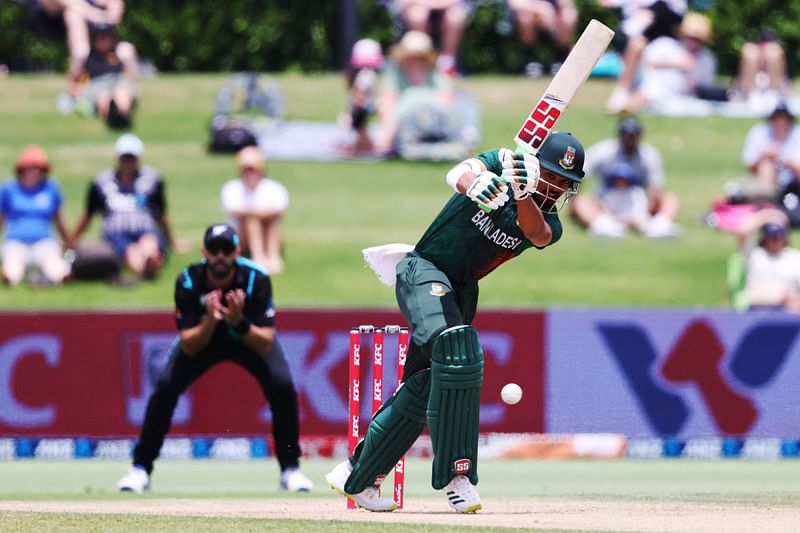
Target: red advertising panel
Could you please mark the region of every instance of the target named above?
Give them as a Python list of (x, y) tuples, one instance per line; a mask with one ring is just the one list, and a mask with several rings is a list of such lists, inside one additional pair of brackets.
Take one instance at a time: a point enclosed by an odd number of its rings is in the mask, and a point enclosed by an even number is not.
[[(176, 335), (172, 315), (165, 312), (143, 313), (62, 313), (0, 314), (0, 436), (136, 436), (144, 415), (147, 399)], [(405, 323), (398, 312), (366, 310), (333, 311), (285, 310), (278, 314), (279, 336), (289, 361), (300, 400), (301, 428), (304, 435), (346, 435), (349, 327), (365, 324), (378, 326)], [(542, 313), (489, 311), (481, 313), (476, 321), (486, 358), (485, 377), (481, 400), (481, 430), (485, 432), (539, 432), (543, 430), (544, 361)], [(211, 369), (180, 398), (173, 419), (171, 435), (261, 435), (269, 431), (270, 411), (256, 382), (243, 370), (226, 361)], [(391, 394), (396, 376), (397, 334), (385, 334), (384, 398)], [(517, 382), (524, 390), (522, 402), (511, 407), (502, 403), (498, 391), (508, 382)], [(370, 383), (371, 338), (364, 338), (363, 383)], [(368, 420), (371, 408), (370, 402), (362, 402), (362, 419)]]

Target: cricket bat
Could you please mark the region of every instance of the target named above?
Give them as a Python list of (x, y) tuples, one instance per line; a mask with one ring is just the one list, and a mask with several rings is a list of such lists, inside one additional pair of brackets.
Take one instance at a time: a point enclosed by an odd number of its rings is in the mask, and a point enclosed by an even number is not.
[(593, 18), (589, 23), (579, 38), (542, 96), (514, 138), (518, 151), (535, 155), (579, 89), (586, 80), (600, 57), (604, 54), (614, 35), (614, 31)]

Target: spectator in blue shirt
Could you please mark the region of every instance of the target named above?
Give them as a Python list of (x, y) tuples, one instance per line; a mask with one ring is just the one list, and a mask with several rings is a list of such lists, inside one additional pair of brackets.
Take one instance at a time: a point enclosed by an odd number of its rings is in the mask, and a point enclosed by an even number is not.
[(16, 177), (6, 180), (0, 189), (0, 225), (6, 222), (6, 231), (2, 246), (2, 271), (7, 284), (16, 285), (22, 281), (29, 267), (36, 267), (41, 275), (35, 280), (48, 284), (60, 284), (68, 274), (69, 270), (63, 258), (61, 245), (54, 237), (52, 227), (54, 224), (62, 240), (67, 241), (67, 232), (61, 210), (62, 196), (59, 186), (49, 175), (50, 163), (45, 151), (40, 146), (30, 145), (22, 151), (15, 166)]

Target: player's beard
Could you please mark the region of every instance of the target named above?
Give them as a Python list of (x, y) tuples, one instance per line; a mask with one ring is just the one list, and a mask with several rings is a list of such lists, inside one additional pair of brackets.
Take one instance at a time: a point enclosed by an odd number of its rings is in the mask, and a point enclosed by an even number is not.
[(212, 276), (217, 279), (223, 279), (229, 276), (233, 269), (234, 262), (230, 261), (226, 258), (210, 260), (208, 262), (209, 270)]

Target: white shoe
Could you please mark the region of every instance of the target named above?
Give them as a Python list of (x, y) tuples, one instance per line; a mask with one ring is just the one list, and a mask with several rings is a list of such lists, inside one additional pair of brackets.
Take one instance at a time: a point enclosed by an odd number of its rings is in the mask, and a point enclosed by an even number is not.
[(624, 237), (627, 232), (625, 225), (609, 215), (605, 214), (601, 214), (590, 224), (589, 231), (594, 237), (610, 239), (619, 239)]
[(281, 473), (280, 484), (281, 489), (291, 492), (310, 492), (313, 488), (313, 482), (304, 475), (298, 468), (294, 467), (295, 468), (288, 468)]
[(139, 494), (150, 489), (150, 482), (148, 474), (144, 468), (137, 466), (133, 466), (128, 471), (126, 475), (118, 482), (117, 487), (119, 491), (126, 492), (133, 492)]
[(644, 232), (647, 237), (655, 239), (663, 239), (676, 238), (680, 236), (682, 232), (682, 227), (671, 220), (666, 216), (661, 214), (657, 214), (649, 222)]
[(449, 505), (456, 511), (462, 513), (473, 513), (483, 508), (479, 494), (466, 476), (462, 475), (458, 475), (450, 481), (444, 489), (447, 495)]
[(345, 496), (353, 501), (360, 507), (375, 512), (389, 512), (393, 511), (397, 508), (397, 504), (393, 500), (380, 497), (379, 493), (378, 486), (372, 486), (368, 487), (363, 491), (357, 494), (349, 494), (345, 492), (344, 487), (347, 480), (352, 470), (352, 466), (348, 459), (337, 465), (332, 471), (325, 475), (325, 480), (333, 490)]

